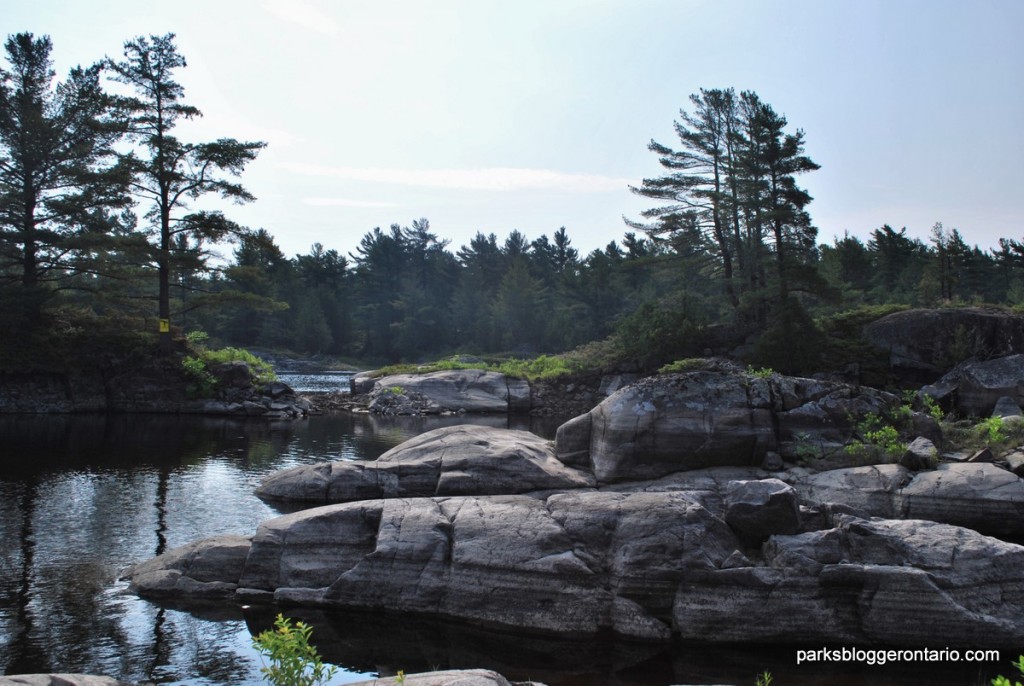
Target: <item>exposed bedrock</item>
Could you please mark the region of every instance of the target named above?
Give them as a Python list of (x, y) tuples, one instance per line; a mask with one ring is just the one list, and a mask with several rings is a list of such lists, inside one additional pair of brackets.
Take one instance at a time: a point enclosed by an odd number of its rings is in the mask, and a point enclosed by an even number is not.
[(530, 412), (530, 384), (524, 379), (506, 376), (505, 374), (476, 369), (442, 371), (425, 374), (402, 374), (383, 377), (376, 380), (369, 392), (370, 400), (369, 411), (382, 414), (426, 414), (463, 411), (472, 413), (513, 412)]
[(883, 465), (835, 470), (796, 479), (794, 486), (804, 500), (814, 503), (840, 503), (874, 516), (890, 518), (922, 519), (968, 527), (989, 535), (1024, 538), (1024, 481), (1014, 473), (988, 463), (951, 463), (939, 465), (935, 470), (914, 473), (898, 465)]
[[(657, 478), (679, 471), (718, 466), (761, 466), (768, 452), (777, 452), (788, 458), (808, 456), (849, 462), (842, 446), (850, 440), (857, 422), (868, 413), (880, 414), (901, 404), (894, 395), (841, 383), (772, 375), (765, 378), (742, 372), (699, 371), (646, 378), (613, 394), (587, 414), (578, 417), (559, 427), (555, 444), (556, 456), (567, 464), (582, 466), (589, 461), (599, 484)], [(936, 425), (918, 414), (919, 432), (940, 440)]]
[(340, 461), (299, 466), (270, 475), (257, 490), (257, 495), (264, 499), (318, 503), (346, 502), (365, 499), (420, 496), (511, 494), (542, 490), (564, 490), (594, 486), (595, 482), (590, 472), (565, 465), (555, 458), (552, 443), (529, 432), (472, 425), (460, 425), (432, 430), (413, 438), (386, 452), (375, 461)]
[[(627, 637), (664, 640), (674, 634), (700, 640), (787, 642), (813, 639), (863, 643), (1017, 646), (1024, 640), (1024, 548), (962, 528), (923, 521), (890, 521), (837, 514), (827, 506), (809, 518), (825, 528), (790, 535), (774, 532), (760, 548), (746, 548), (726, 519), (725, 498), (708, 491), (622, 493), (587, 490), (541, 497), (515, 496), (390, 499), (326, 506), (272, 519), (259, 527), (240, 566), (237, 561), (246, 539), (224, 538), (185, 546), (128, 571), (133, 590), (146, 596), (233, 596), (247, 601), (260, 598), (303, 604), (417, 612), (530, 631), (588, 635), (606, 627)], [(210, 572), (210, 560), (226, 560), (219, 574)]]

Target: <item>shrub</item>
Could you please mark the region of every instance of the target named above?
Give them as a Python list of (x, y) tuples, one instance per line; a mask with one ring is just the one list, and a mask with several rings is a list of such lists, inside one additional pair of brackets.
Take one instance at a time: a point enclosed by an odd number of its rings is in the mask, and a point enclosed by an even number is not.
[(299, 620), (293, 627), (290, 619), (278, 614), (273, 629), (262, 632), (253, 639), (253, 647), (261, 654), (261, 661), (265, 656), (270, 662), (269, 666), (265, 664), (261, 669), (265, 679), (275, 686), (314, 686), (329, 681), (337, 671), (337, 667), (324, 665), (316, 649), (309, 641), (313, 629)]
[[(991, 680), (992, 686), (1022, 686), (1020, 681), (1011, 682), (1007, 677), (1001, 675)], [(1018, 661), (1012, 663), (1022, 677), (1024, 677), (1024, 655), (1020, 655)]]

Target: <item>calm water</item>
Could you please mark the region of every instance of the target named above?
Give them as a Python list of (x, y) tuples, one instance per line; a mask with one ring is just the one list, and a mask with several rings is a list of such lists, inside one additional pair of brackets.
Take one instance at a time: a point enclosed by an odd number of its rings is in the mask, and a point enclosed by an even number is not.
[[(332, 415), (285, 423), (220, 419), (149, 416), (0, 416), (0, 673), (77, 672), (105, 674), (133, 681), (190, 684), (259, 684), (259, 658), (251, 647), (251, 635), (270, 626), (276, 607), (162, 607), (129, 595), (118, 574), (129, 565), (186, 542), (221, 533), (252, 534), (260, 521), (278, 514), (251, 494), (265, 474), (293, 465), (329, 459), (371, 459), (410, 436), (442, 425), (441, 420)], [(795, 649), (735, 649), (590, 640), (585, 642), (530, 638), (404, 616), (288, 609), (287, 614), (310, 622), (324, 659), (343, 667), (332, 684), (348, 683), (401, 669), (411, 672), (435, 668), (491, 667), (517, 679), (533, 678), (555, 685), (709, 683), (753, 684), (757, 671), (772, 670), (778, 686), (806, 684), (978, 684), (999, 671), (1009, 673), (1009, 656), (982, 675), (976, 666), (944, 665), (924, 671), (921, 665), (864, 669), (854, 674), (847, 664), (828, 670), (795, 666)], [(532, 425), (523, 419), (512, 426), (551, 436), (555, 425)], [(503, 416), (474, 421), (507, 427)]]

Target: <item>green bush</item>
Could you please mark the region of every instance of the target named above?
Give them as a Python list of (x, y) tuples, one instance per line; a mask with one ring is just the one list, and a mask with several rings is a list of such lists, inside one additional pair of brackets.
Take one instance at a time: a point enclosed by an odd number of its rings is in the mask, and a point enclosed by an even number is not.
[[(992, 686), (1022, 686), (1020, 681), (1011, 682), (1007, 677), (1001, 675), (991, 680)], [(1024, 677), (1024, 655), (1020, 655), (1017, 662), (1010, 663), (1015, 666), (1021, 676)]]
[(206, 332), (197, 331), (186, 334), (185, 338), (189, 348), (189, 352), (182, 361), (183, 368), (190, 381), (188, 392), (192, 398), (208, 398), (213, 396), (216, 390), (216, 380), (209, 371), (209, 367), (213, 365), (239, 361), (244, 362), (248, 365), (254, 384), (261, 386), (276, 380), (276, 374), (270, 364), (245, 349), (230, 347), (214, 350), (207, 349), (204, 344), (208, 338)]
[(316, 649), (309, 641), (313, 629), (299, 620), (293, 627), (290, 619), (278, 613), (273, 630), (267, 630), (257, 635), (253, 640), (253, 647), (260, 653), (261, 657), (269, 660), (269, 666), (265, 664), (260, 670), (265, 679), (275, 686), (316, 686), (330, 680), (337, 671), (337, 667), (324, 665), (320, 656)]

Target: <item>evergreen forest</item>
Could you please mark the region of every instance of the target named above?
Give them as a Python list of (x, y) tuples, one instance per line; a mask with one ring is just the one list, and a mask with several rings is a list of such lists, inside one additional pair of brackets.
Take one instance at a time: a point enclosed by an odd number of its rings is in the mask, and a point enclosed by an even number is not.
[[(829, 322), (849, 311), (876, 315), (904, 307), (977, 305), (1024, 306), (1024, 244), (1008, 237), (991, 249), (969, 244), (959, 230), (936, 223), (927, 242), (892, 227), (849, 227), (860, 234), (822, 240), (812, 218), (812, 199), (800, 182), (819, 167), (806, 152), (805, 134), (755, 93), (728, 88), (703, 90), (691, 96), (675, 122), (676, 140), (650, 143), (652, 175), (623, 190), (650, 199), (650, 210), (625, 219), (624, 237), (588, 254), (579, 253), (566, 226), (539, 235), (479, 233), (466, 245), (452, 245), (423, 218), (400, 218), (387, 228), (368, 228), (353, 252), (338, 252), (327, 235), (304, 254), (284, 255), (273, 236), (285, 227), (243, 227), (230, 219), (230, 205), (256, 200), (240, 181), (246, 166), (257, 157), (264, 143), (231, 139), (197, 142), (178, 139), (175, 124), (201, 116), (174, 75), (186, 65), (171, 34), (130, 39), (120, 57), (73, 69), (62, 81), (53, 73), (50, 38), (23, 33), (8, 37), (0, 77), (0, 319), (9, 343), (73, 336), (74, 332), (103, 330), (153, 338), (153, 352), (169, 353), (186, 332), (203, 331), (216, 343), (373, 363), (428, 360), (457, 354), (529, 356), (564, 352), (596, 342), (611, 342), (619, 357), (651, 370), (669, 361), (745, 345), (749, 360), (793, 372), (811, 371)], [(191, 209), (200, 198), (222, 201), (224, 212)]]

